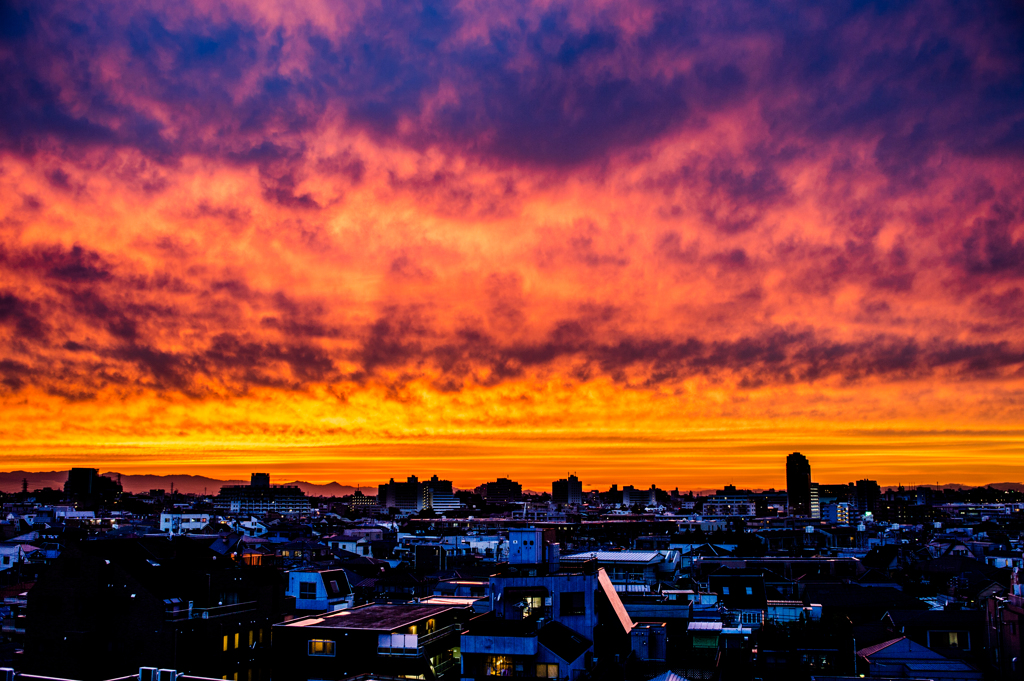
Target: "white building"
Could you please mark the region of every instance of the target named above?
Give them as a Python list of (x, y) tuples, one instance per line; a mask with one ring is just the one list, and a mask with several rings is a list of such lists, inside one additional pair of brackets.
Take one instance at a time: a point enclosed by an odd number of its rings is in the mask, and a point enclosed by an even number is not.
[(436, 514), (442, 514), (447, 511), (457, 510), (463, 508), (462, 502), (453, 494), (448, 494), (435, 491), (429, 487), (425, 486), (423, 494), (423, 507), (432, 509)]
[(344, 570), (296, 570), (288, 573), (288, 587), (285, 595), (296, 597), (296, 610), (334, 611), (352, 608), (354, 601), (352, 590)]
[(160, 531), (176, 534), (192, 531), (197, 531), (202, 529), (211, 522), (211, 515), (207, 513), (172, 513), (162, 512), (160, 518)]
[(850, 520), (849, 504), (844, 502), (826, 504), (822, 508), (821, 519), (832, 524), (849, 524)]

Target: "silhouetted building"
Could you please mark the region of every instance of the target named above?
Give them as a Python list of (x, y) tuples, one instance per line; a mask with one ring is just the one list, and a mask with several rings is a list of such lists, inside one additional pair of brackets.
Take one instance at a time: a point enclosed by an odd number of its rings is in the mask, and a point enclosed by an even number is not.
[(388, 483), (379, 485), (377, 501), (383, 508), (395, 508), (401, 511), (410, 512), (417, 512), (423, 509), (423, 485), (419, 481), (417, 476), (409, 476), (405, 482), (396, 482), (392, 477)]
[(218, 512), (235, 515), (263, 515), (269, 512), (285, 514), (305, 514), (310, 512), (310, 501), (298, 486), (270, 486), (269, 475), (257, 473), (252, 475), (250, 485), (223, 486), (214, 503)]
[(499, 478), (495, 481), (486, 483), (479, 488), (481, 496), (489, 503), (494, 504), (510, 503), (522, 499), (522, 488), (521, 484), (505, 478)]
[(99, 475), (98, 469), (90, 468), (71, 468), (64, 489), (65, 493), (71, 495), (97, 495), (117, 493), (121, 491), (121, 485), (109, 478)]
[(24, 671), (67, 678), (104, 679), (136, 673), (142, 665), (168, 668), (194, 675), (246, 679), (268, 678), (270, 626), (283, 618), (285, 603), (283, 576), (273, 567), (251, 567), (211, 549), (215, 540), (153, 538), (87, 541), (65, 550), (28, 594)]
[(881, 494), (880, 488), (877, 482), (873, 480), (864, 479), (856, 481), (855, 494), (855, 498), (857, 510), (862, 513), (875, 511)]
[(556, 480), (552, 484), (552, 502), (556, 504), (569, 505), (577, 505), (582, 504), (582, 485), (578, 478), (574, 475), (570, 475), (565, 479)]
[(624, 486), (622, 489), (622, 504), (626, 506), (652, 506), (656, 504), (656, 488), (653, 484), (650, 489), (637, 489), (632, 486)]
[(791, 512), (795, 515), (809, 516), (811, 508), (811, 469), (808, 460), (801, 453), (795, 452), (787, 456), (787, 490)]

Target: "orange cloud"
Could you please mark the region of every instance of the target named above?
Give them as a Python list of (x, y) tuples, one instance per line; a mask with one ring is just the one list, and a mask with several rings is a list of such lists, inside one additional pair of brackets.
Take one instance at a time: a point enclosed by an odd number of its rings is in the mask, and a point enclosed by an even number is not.
[(219, 472), (259, 465), (320, 480), (440, 471), (466, 486), (500, 468), (537, 486), (572, 463), (593, 485), (613, 482), (625, 456), (643, 485), (781, 484), (779, 456), (795, 449), (811, 452), (825, 482), (867, 474), (886, 480), (987, 482), (1013, 473), (1022, 448), (1024, 261), (1020, 18), (994, 3), (964, 17), (955, 3), (873, 10), (852, 4), (788, 12), (739, 2), (708, 9), (542, 2), (501, 11), (465, 2), (388, 12), (372, 5), (241, 8), (231, 3), (169, 7), (109, 2), (86, 14), (68, 7), (13, 3), (4, 10), (0, 60), (6, 74), (0, 131), (0, 439), (13, 453), (10, 466), (45, 468), (83, 458), (138, 472), (197, 467)]

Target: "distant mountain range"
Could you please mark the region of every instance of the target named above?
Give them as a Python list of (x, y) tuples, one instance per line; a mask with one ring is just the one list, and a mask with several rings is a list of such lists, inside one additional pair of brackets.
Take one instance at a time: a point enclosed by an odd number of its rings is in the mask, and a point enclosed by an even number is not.
[[(172, 488), (183, 493), (204, 494), (215, 494), (225, 485), (247, 485), (249, 480), (223, 480), (203, 476), (179, 474), (171, 475), (136, 475), (122, 474), (120, 478), (123, 489), (128, 492), (135, 493), (146, 492), (153, 489), (162, 489), (169, 493)], [(0, 473), (0, 492), (17, 492), (21, 490), (23, 480), (27, 480), (30, 491), (47, 487), (56, 488), (63, 488), (68, 476), (68, 471), (35, 472), (17, 471)], [(298, 486), (309, 496), (342, 496), (354, 493), (355, 487), (334, 482), (326, 484), (316, 484), (303, 481), (292, 481), (288, 482), (272, 480), (275, 485), (289, 485)], [(377, 492), (377, 487), (359, 487), (364, 494), (375, 496)], [(104, 476), (116, 480), (119, 474), (115, 472), (104, 472)]]

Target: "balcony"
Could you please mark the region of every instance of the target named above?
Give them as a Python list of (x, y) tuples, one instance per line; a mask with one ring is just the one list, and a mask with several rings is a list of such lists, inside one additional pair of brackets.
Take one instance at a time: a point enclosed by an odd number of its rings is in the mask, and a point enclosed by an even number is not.
[(429, 644), (447, 636), (461, 632), (461, 624), (454, 624), (423, 635), (384, 634), (379, 636), (378, 654), (383, 656), (396, 657), (422, 657), (425, 653), (425, 647)]
[(443, 676), (451, 670), (459, 665), (459, 660), (454, 658), (450, 658), (443, 661), (436, 666), (432, 666), (432, 670), (436, 678), (439, 678)]

